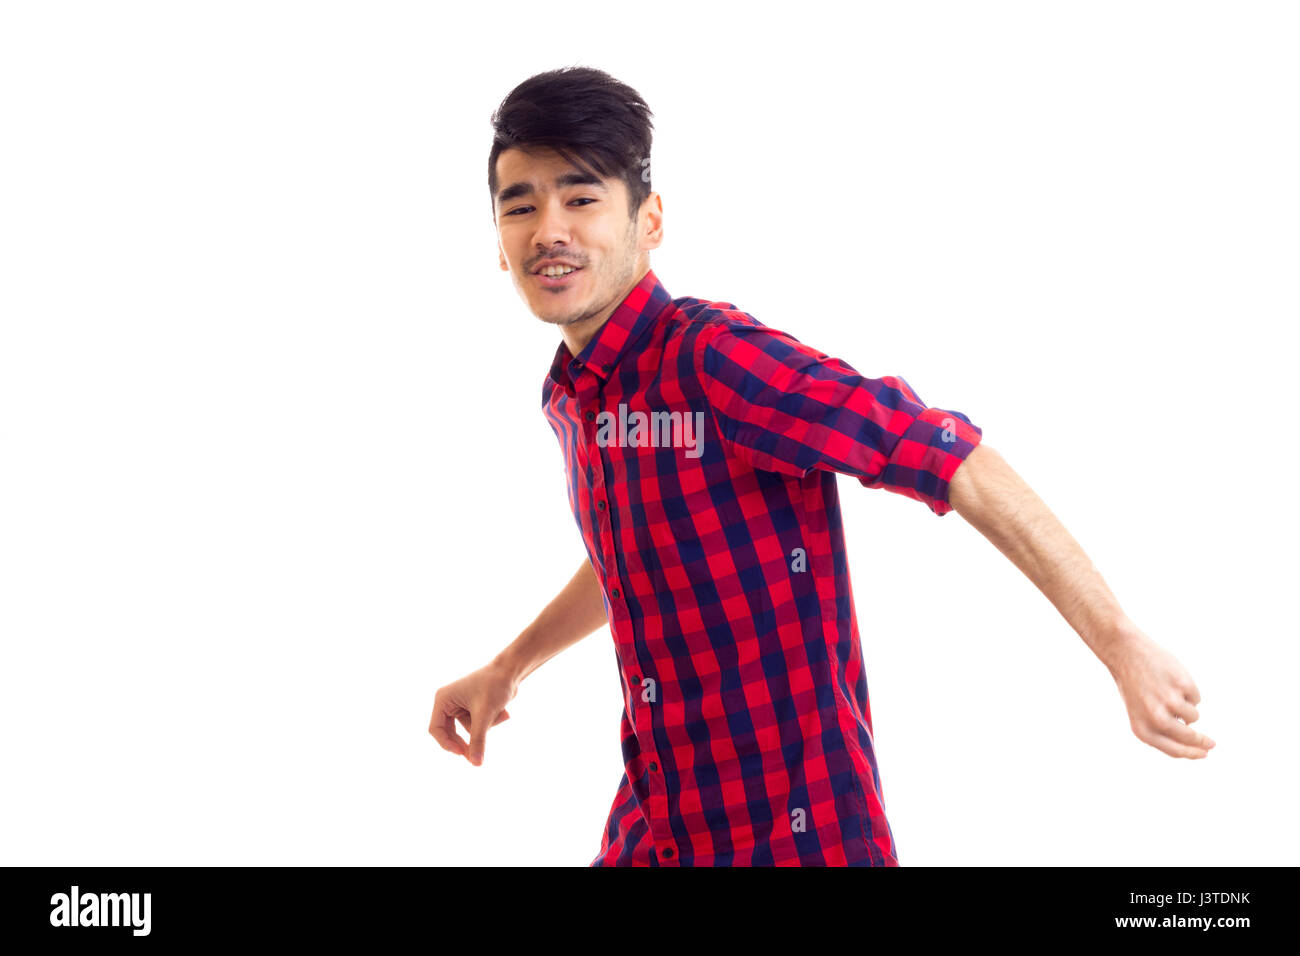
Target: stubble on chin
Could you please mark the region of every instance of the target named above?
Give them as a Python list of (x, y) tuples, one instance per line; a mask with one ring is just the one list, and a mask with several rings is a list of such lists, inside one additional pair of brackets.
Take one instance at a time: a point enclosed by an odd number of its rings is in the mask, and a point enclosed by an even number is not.
[(547, 324), (559, 327), (565, 327), (575, 325), (588, 319), (598, 311), (598, 307), (592, 310), (584, 310), (563, 315), (539, 315), (540, 319)]
[(574, 316), (539, 316), (544, 323), (560, 327), (573, 325), (583, 320), (587, 316), (583, 315), (578, 315)]

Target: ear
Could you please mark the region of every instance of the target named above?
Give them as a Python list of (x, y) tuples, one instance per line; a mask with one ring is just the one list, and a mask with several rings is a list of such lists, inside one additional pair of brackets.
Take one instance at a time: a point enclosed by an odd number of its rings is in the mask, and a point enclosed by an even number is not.
[(498, 241), (499, 263), (500, 269), (503, 271), (509, 271), (509, 266), (504, 255), (504, 251)]
[(643, 203), (639, 213), (641, 220), (641, 231), (642, 235), (638, 249), (647, 250), (658, 248), (661, 244), (663, 239), (663, 211), (660, 193), (652, 192)]

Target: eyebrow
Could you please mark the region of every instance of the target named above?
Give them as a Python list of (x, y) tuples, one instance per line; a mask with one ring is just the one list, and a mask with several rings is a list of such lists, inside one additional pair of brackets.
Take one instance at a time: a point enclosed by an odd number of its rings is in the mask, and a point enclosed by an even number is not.
[[(561, 174), (555, 178), (555, 186), (557, 190), (568, 186), (587, 185), (595, 187), (604, 191), (608, 191), (602, 179), (590, 173), (573, 170)], [(531, 183), (521, 181), (510, 184), (499, 191), (497, 198), (497, 205), (501, 206), (516, 198), (532, 194), (534, 190)]]

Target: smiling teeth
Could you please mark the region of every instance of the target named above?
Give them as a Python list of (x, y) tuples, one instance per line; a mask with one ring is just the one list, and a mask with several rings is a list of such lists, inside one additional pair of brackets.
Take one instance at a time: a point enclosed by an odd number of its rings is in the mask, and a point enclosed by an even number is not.
[(574, 267), (549, 266), (539, 271), (539, 275), (549, 276), (553, 277), (567, 274), (570, 272), (575, 271)]

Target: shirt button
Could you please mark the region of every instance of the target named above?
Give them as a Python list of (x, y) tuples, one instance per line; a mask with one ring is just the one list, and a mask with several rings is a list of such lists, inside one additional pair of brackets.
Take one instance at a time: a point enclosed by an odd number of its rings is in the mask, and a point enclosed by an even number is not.
[(597, 502), (597, 509), (600, 511), (604, 511), (606, 508), (606, 502), (602, 499)]
[(616, 599), (620, 598), (620, 593), (619, 589), (615, 588), (612, 591), (612, 596)]
[(649, 765), (649, 769), (653, 772), (658, 772), (658, 767), (657, 762), (652, 761)]
[(587, 421), (594, 421), (595, 417), (595, 413), (591, 411), (587, 411), (585, 416)]
[(665, 858), (672, 858), (674, 852), (671, 847), (664, 848), (663, 854)]

